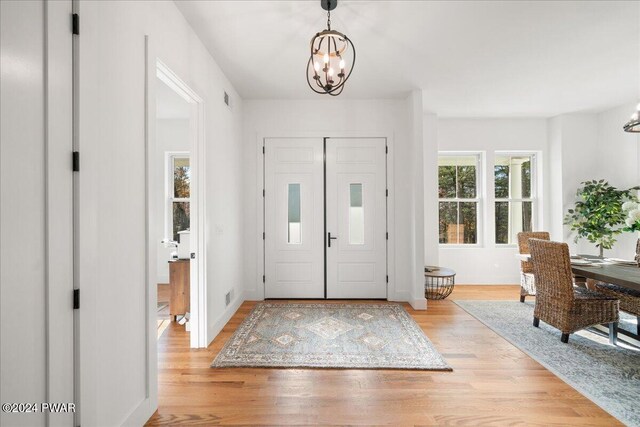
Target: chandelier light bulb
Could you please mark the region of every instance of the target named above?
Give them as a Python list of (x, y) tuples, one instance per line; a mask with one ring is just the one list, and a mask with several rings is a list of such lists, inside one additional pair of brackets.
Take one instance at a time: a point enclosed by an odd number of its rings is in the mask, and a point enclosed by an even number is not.
[(320, 69), (320, 65), (316, 60), (314, 63), (314, 68), (317, 73)]
[(342, 58), (339, 63), (339, 66), (341, 70), (344, 70), (345, 66), (345, 62)]
[(329, 55), (325, 53), (324, 56), (324, 63), (327, 64), (329, 63)]
[(333, 68), (329, 68), (328, 73), (328, 74), (331, 78), (334, 74), (334, 72)]

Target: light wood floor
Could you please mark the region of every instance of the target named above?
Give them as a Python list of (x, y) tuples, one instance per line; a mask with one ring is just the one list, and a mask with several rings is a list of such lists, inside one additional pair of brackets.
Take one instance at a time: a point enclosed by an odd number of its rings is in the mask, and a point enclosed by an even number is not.
[(245, 302), (208, 349), (189, 350), (186, 332), (173, 323), (159, 341), (159, 410), (149, 421), (148, 425), (207, 425), (230, 424), (259, 425), (494, 425), (498, 426), (517, 425), (598, 425), (605, 426), (620, 425), (616, 420), (536, 362), (493, 332), (453, 303), (450, 299), (519, 299), (518, 286), (458, 286), (452, 296), (443, 301), (429, 301), (428, 311), (413, 311), (409, 305), (404, 305), (453, 368), (453, 372), (402, 371), (384, 370), (260, 369), (210, 369), (209, 364), (255, 303)]

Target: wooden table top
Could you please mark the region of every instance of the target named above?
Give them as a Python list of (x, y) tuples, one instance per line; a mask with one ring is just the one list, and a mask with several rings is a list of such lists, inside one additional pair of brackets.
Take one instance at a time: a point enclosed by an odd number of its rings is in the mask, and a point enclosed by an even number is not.
[[(615, 284), (623, 287), (640, 291), (640, 269), (636, 266), (608, 263), (603, 263), (592, 266), (572, 265), (572, 271), (576, 274), (607, 283)], [(586, 255), (580, 255), (585, 259), (597, 261), (600, 258)]]
[[(603, 262), (599, 257), (588, 255), (580, 255), (580, 257), (587, 260), (592, 260), (598, 264), (592, 265), (584, 265), (572, 264), (572, 270), (574, 274), (582, 276), (607, 283), (615, 284), (630, 289), (640, 291), (640, 269), (636, 266)], [(516, 257), (523, 261), (530, 261), (531, 258), (529, 254), (517, 254)]]
[(455, 276), (456, 272), (453, 270), (445, 267), (427, 266), (425, 269), (424, 275), (430, 277), (448, 277)]

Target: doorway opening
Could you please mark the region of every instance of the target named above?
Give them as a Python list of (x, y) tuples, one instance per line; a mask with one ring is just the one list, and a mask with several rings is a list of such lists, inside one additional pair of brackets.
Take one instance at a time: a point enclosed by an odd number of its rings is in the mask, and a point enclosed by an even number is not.
[(157, 295), (157, 306), (149, 308), (157, 312), (157, 339), (169, 328), (183, 328), (189, 333), (190, 347), (205, 347), (206, 312), (203, 308), (206, 300), (204, 239), (202, 235), (204, 212), (203, 169), (201, 163), (203, 159), (203, 100), (163, 63), (157, 59), (154, 83), (155, 91), (155, 118), (151, 120), (154, 136), (148, 159), (150, 164), (149, 245), (150, 251), (149, 270), (150, 284)]

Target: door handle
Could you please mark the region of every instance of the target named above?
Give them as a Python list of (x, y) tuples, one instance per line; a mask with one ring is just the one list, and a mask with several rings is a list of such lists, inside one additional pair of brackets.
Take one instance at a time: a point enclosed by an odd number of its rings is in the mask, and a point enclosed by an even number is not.
[(336, 237), (331, 237), (331, 233), (329, 231), (328, 236), (328, 247), (331, 247), (331, 240), (335, 240), (338, 238)]

